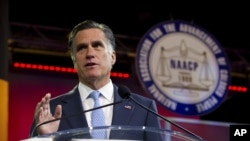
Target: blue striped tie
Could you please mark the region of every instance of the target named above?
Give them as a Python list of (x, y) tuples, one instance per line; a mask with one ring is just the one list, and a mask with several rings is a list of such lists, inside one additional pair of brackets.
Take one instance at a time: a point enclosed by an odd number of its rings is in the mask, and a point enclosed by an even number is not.
[[(106, 126), (105, 121), (105, 119), (104, 114), (102, 109), (100, 108), (101, 109), (97, 109), (93, 111), (92, 110), (92, 115), (91, 115), (92, 117), (91, 122), (93, 127), (102, 126)], [(105, 129), (101, 130), (102, 129), (96, 129), (94, 130), (93, 130), (92, 134), (93, 138), (100, 139), (105, 139), (107, 138), (106, 131)], [(100, 107), (99, 98), (100, 94), (101, 93), (97, 91), (93, 91), (90, 95), (94, 100), (95, 104), (94, 103), (94, 108), (99, 107)]]

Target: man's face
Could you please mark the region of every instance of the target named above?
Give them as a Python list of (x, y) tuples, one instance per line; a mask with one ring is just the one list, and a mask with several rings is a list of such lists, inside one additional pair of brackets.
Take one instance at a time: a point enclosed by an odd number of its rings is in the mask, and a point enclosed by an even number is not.
[(109, 80), (112, 67), (116, 60), (116, 55), (111, 46), (108, 40), (105, 36), (104, 32), (99, 29), (93, 28), (91, 29), (87, 29), (80, 31), (77, 33), (75, 38), (73, 41), (73, 55), (74, 57), (73, 62), (76, 69), (77, 69), (79, 78), (81, 82), (86, 83), (90, 83), (97, 80), (106, 83), (107, 80)]

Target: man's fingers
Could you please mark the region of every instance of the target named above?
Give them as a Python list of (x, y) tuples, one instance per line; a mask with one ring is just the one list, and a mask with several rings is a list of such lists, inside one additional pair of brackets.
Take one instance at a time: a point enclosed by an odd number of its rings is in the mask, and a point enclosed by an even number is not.
[(57, 118), (61, 118), (62, 112), (62, 106), (61, 105), (57, 105), (57, 108), (56, 106), (54, 117)]
[(50, 102), (51, 95), (52, 94), (48, 93), (41, 99), (41, 101), (37, 103), (35, 111), (35, 117), (37, 122), (42, 122), (42, 121), (50, 119), (52, 117), (50, 111), (50, 105), (49, 101)]
[(49, 104), (51, 95), (52, 94), (48, 93), (42, 98), (41, 102), (44, 109), (48, 109), (49, 108)]
[(49, 111), (46, 111), (50, 114), (51, 113), (50, 110), (50, 102), (49, 104), (51, 96), (51, 95), (52, 94), (48, 93), (45, 95), (45, 107), (44, 108)]

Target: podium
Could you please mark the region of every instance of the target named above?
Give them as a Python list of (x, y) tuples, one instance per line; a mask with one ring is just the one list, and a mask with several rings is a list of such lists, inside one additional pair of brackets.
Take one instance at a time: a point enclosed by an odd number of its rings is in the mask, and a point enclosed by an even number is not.
[(106, 130), (108, 134), (109, 138), (105, 140), (117, 141), (203, 141), (203, 139), (197, 137), (190, 134), (174, 131), (173, 131), (166, 129), (161, 129), (152, 127), (138, 126), (105, 126), (101, 127), (87, 128), (82, 128), (72, 129), (61, 131), (50, 134), (42, 135), (23, 140), (20, 141), (105, 141), (103, 140), (105, 139), (93, 139), (91, 136), (92, 131), (97, 130)]

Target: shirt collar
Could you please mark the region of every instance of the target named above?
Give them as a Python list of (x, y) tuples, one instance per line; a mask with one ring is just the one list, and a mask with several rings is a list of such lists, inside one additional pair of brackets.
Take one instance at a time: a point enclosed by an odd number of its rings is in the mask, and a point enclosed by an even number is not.
[[(107, 99), (107, 100), (112, 101), (113, 97), (114, 90), (113, 87), (114, 89), (113, 84), (111, 78), (110, 81), (105, 85), (101, 88), (97, 90)], [(93, 91), (95, 90), (92, 89), (80, 82), (79, 85), (79, 87), (78, 87), (82, 101), (83, 101), (88, 98), (89, 94)]]

